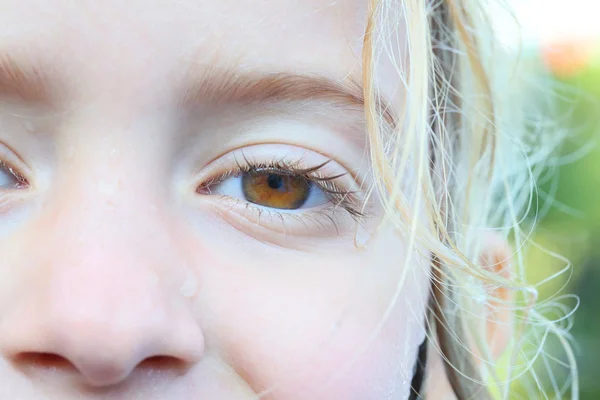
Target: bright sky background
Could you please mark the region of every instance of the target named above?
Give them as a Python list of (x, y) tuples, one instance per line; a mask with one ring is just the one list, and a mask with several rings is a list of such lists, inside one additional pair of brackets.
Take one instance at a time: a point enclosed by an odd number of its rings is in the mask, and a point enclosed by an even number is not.
[[(545, 43), (568, 40), (577, 40), (600, 39), (600, 0), (506, 0), (512, 6), (517, 18), (521, 23), (523, 39), (527, 46), (540, 41)], [(496, 22), (501, 35), (508, 45), (515, 43), (518, 38), (514, 22), (507, 21), (506, 17), (501, 17)]]

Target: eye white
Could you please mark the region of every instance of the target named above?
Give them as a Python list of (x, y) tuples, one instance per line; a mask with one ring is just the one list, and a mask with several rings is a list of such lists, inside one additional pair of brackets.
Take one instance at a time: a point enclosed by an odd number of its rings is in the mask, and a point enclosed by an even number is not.
[[(233, 176), (226, 179), (211, 189), (211, 194), (218, 194), (245, 201), (251, 203), (245, 196), (243, 191), (242, 180), (242, 176)], [(327, 203), (329, 201), (323, 190), (313, 183), (310, 183), (310, 191), (306, 200), (302, 206), (297, 209), (290, 209), (292, 210), (283, 209), (252, 203), (263, 208), (273, 209), (284, 212), (294, 212), (300, 210), (308, 209), (320, 206)]]
[(6, 169), (0, 168), (0, 189), (4, 189), (16, 186), (18, 182), (17, 181), (15, 177), (8, 171)]
[(237, 199), (246, 200), (243, 192), (242, 183), (242, 176), (233, 176), (226, 179), (211, 189), (211, 194), (218, 194), (227, 196), (233, 198)]

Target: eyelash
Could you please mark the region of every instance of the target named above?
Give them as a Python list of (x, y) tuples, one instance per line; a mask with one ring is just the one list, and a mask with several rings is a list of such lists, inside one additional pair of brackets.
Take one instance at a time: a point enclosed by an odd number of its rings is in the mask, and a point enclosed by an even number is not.
[(0, 160), (0, 170), (6, 171), (9, 174), (17, 181), (17, 185), (12, 189), (21, 189), (29, 187), (29, 181), (10, 164), (4, 160)]
[[(305, 168), (301, 167), (299, 162), (290, 162), (283, 160), (257, 163), (249, 160), (244, 156), (243, 165), (236, 161), (236, 169), (227, 171), (211, 178), (200, 185), (196, 191), (200, 194), (211, 194), (210, 188), (231, 177), (239, 177), (244, 174), (261, 173), (267, 172), (291, 176), (299, 176), (313, 184), (324, 193), (331, 205), (328, 209), (324, 208), (312, 211), (313, 213), (322, 215), (335, 225), (335, 221), (331, 214), (341, 208), (357, 221), (367, 216), (362, 206), (362, 202), (356, 191), (344, 189), (334, 182), (348, 173), (325, 175), (318, 172), (332, 161), (326, 161), (312, 167)], [(28, 180), (10, 164), (4, 160), (0, 160), (0, 170), (4, 170), (14, 177), (18, 184), (12, 189), (23, 189), (29, 186)], [(246, 207), (255, 209), (263, 213), (265, 208), (248, 203)], [(285, 214), (291, 214), (275, 210), (268, 211), (281, 218)], [(294, 216), (298, 218), (300, 213)]]
[[(335, 211), (339, 207), (346, 211), (353, 219), (357, 220), (366, 217), (366, 213), (362, 210), (361, 201), (356, 191), (348, 190), (342, 188), (334, 182), (348, 173), (326, 175), (318, 173), (321, 169), (331, 162), (331, 159), (315, 166), (306, 168), (301, 167), (299, 162), (290, 162), (283, 160), (278, 160), (270, 162), (256, 162), (249, 160), (244, 155), (244, 163), (239, 163), (236, 159), (236, 168), (225, 172), (211, 178), (200, 185), (196, 191), (200, 194), (211, 194), (210, 188), (219, 184), (231, 177), (239, 177), (245, 174), (262, 173), (266, 172), (290, 176), (298, 176), (310, 182), (323, 192), (332, 205), (331, 211)], [(283, 214), (281, 212), (273, 210), (274, 213)], [(250, 205), (250, 207), (260, 208), (258, 206)]]

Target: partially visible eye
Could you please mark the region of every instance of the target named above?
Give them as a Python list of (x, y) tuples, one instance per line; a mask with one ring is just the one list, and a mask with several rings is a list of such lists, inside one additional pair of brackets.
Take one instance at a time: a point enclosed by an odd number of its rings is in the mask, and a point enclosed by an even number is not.
[(305, 222), (314, 222), (319, 229), (334, 226), (337, 235), (339, 226), (350, 228), (356, 221), (368, 215), (364, 211), (367, 201), (360, 184), (345, 167), (333, 159), (304, 148), (277, 144), (263, 144), (238, 149), (219, 157), (201, 171), (195, 180), (195, 194), (210, 197), (230, 215), (232, 211), (244, 218), (261, 224), (280, 227), (279, 222), (283, 223), (284, 232), (294, 231), (293, 225), (301, 229), (310, 225)]
[(11, 167), (5, 163), (0, 161), (0, 190), (20, 189), (26, 186), (27, 184), (26, 180)]
[(230, 176), (210, 189), (211, 194), (219, 194), (241, 199), (260, 206), (282, 210), (292, 210), (315, 207), (321, 205), (326, 204), (329, 200), (321, 188), (309, 179), (303, 176), (283, 171), (266, 170), (262, 171), (252, 171), (242, 172), (236, 176)]

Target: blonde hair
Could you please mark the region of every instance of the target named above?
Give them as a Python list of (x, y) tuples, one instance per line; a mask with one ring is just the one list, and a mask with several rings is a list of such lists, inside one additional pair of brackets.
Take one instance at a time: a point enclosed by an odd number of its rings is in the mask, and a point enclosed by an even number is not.
[[(458, 399), (513, 398), (514, 381), (521, 380), (529, 398), (547, 396), (564, 397), (569, 390), (572, 398), (578, 398), (577, 371), (564, 323), (570, 315), (550, 320), (539, 309), (536, 286), (527, 284), (522, 253), (527, 237), (522, 220), (534, 198), (536, 178), (561, 136), (548, 128), (534, 130), (536, 110), (531, 110), (525, 93), (515, 92), (527, 82), (520, 79), (518, 64), (519, 52), (506, 53), (497, 44), (482, 0), (369, 0), (370, 10), (363, 51), (363, 83), (370, 151), (379, 191), (386, 210), (387, 219), (408, 239), (413, 250), (426, 249), (432, 257), (432, 298), (428, 320), (431, 344), (442, 354), (448, 379)], [(514, 314), (513, 334), (502, 361), (496, 360), (487, 344), (482, 307), (494, 305)], [(479, 258), (484, 230), (492, 230), (511, 240), (514, 246), (512, 276), (504, 276), (483, 265)], [(376, 79), (379, 63), (382, 56), (392, 60), (405, 94), (402, 110), (395, 110), (396, 120), (392, 128), (385, 116), (390, 106), (382, 101)], [(549, 390), (532, 367), (541, 359), (546, 364), (544, 344), (548, 335), (556, 336), (563, 346), (568, 374), (562, 387), (549, 371)], [(430, 219), (426, 225), (418, 219), (414, 204), (426, 204)], [(417, 187), (413, 198), (407, 198), (402, 189), (406, 179), (414, 179)], [(510, 300), (493, 298), (496, 289), (508, 290), (514, 293)], [(400, 48), (398, 37), (406, 36), (406, 49)], [(397, 60), (399, 52), (407, 60), (403, 63)], [(416, 171), (415, 177), (409, 176), (406, 171)]]

